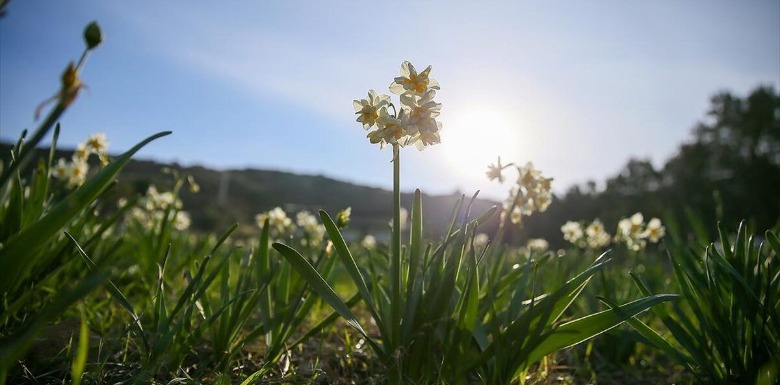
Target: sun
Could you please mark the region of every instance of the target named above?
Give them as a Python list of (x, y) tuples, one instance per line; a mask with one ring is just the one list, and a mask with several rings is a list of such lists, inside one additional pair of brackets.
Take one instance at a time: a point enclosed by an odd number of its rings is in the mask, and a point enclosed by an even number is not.
[(502, 163), (507, 163), (515, 161), (520, 157), (521, 146), (520, 135), (520, 121), (516, 116), (509, 112), (494, 108), (476, 106), (453, 112), (447, 119), (441, 134), (441, 152), (451, 170), (453, 175), (468, 181), (474, 181), (485, 180), (485, 173), (489, 164), (495, 163), (498, 157), (502, 157)]

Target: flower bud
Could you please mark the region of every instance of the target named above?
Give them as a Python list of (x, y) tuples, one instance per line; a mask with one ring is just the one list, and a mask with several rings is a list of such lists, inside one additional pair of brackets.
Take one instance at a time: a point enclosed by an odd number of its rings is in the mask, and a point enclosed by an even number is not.
[(92, 21), (85, 29), (84, 32), (84, 37), (88, 50), (94, 49), (96, 47), (101, 43), (103, 39), (102, 32), (97, 22)]

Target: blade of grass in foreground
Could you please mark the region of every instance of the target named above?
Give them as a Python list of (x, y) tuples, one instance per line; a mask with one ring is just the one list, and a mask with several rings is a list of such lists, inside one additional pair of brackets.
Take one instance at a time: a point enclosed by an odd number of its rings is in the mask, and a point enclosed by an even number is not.
[(81, 378), (85, 368), (86, 364), (89, 347), (89, 330), (86, 321), (86, 315), (83, 309), (81, 311), (81, 321), (79, 335), (79, 341), (77, 347), (76, 353), (71, 366), (71, 377), (73, 385), (81, 385)]
[(333, 243), (335, 249), (350, 276), (355, 283), (359, 292), (367, 306), (369, 310), (381, 329), (383, 328), (376, 306), (363, 274), (361, 273), (342, 236), (334, 222), (325, 211), (321, 210), (320, 215), (321, 219), (330, 239)]
[(615, 308), (587, 316), (565, 323), (551, 331), (541, 343), (530, 352), (525, 362), (526, 366), (539, 360), (548, 354), (576, 344), (598, 335), (615, 327), (627, 320), (657, 304), (678, 298), (678, 295), (666, 294), (660, 294), (643, 298)]
[(274, 243), (272, 247), (285, 257), (290, 263), (306, 280), (312, 287), (313, 290), (318, 294), (353, 327), (361, 333), (364, 337), (369, 338), (357, 319), (346, 304), (340, 299), (332, 288), (305, 258), (296, 251), (288, 246), (280, 243)]
[[(108, 279), (106, 288), (117, 303), (129, 313), (133, 320), (132, 327), (141, 338), (144, 348), (148, 350), (149, 343), (144, 333), (141, 323), (140, 318), (127, 298), (112, 281), (113, 280)], [(94, 271), (97, 267), (91, 258), (86, 253), (73, 236), (66, 231), (65, 234), (74, 244), (80, 255), (87, 265), (90, 271)]]
[(117, 158), (91, 178), (82, 186), (76, 190), (52, 208), (50, 212), (39, 220), (9, 239), (4, 248), (0, 250), (0, 264), (4, 267), (0, 276), (0, 294), (16, 289), (36, 260), (27, 256), (35, 256), (35, 252), (42, 247), (67, 224), (69, 220), (87, 207), (103, 190), (113, 179), (136, 152), (153, 140), (171, 134), (170, 130), (150, 136)]
[(72, 289), (63, 290), (56, 296), (52, 302), (42, 309), (35, 318), (28, 323), (26, 328), (19, 332), (0, 342), (0, 374), (4, 373), (17, 359), (23, 355), (33, 342), (36, 335), (51, 321), (62, 314), (67, 308), (103, 283), (107, 277), (101, 273), (96, 273), (80, 281), (78, 285)]

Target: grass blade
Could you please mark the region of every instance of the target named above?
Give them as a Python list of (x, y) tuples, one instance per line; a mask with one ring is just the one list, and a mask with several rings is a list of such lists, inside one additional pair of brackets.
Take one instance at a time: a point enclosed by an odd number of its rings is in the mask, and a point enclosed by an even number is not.
[(150, 136), (117, 158), (91, 178), (83, 185), (60, 202), (45, 216), (9, 239), (4, 248), (0, 250), (0, 263), (3, 267), (0, 282), (0, 293), (8, 292), (16, 288), (32, 266), (36, 259), (25, 256), (35, 255), (36, 251), (48, 243), (49, 239), (59, 232), (68, 222), (72, 218), (91, 204), (91, 203), (114, 178), (136, 152), (153, 140), (171, 134), (170, 130)]
[(371, 341), (371, 339), (364, 330), (355, 316), (350, 309), (338, 296), (332, 288), (303, 256), (293, 249), (288, 246), (281, 243), (273, 243), (273, 248), (279, 252), (304, 278), (316, 293), (320, 295), (329, 305), (345, 319), (347, 323), (363, 335), (367, 341)]
[(679, 297), (677, 295), (661, 294), (640, 299), (611, 310), (607, 310), (564, 323), (549, 333), (540, 344), (531, 351), (527, 357), (525, 367), (539, 360), (548, 354), (584, 341), (611, 329), (640, 313), (657, 304), (670, 301)]

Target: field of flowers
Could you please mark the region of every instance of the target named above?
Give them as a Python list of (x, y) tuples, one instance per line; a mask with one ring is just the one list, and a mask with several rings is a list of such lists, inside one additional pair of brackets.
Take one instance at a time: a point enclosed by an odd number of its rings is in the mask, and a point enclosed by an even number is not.
[[(371, 144), (388, 147), (394, 172), (393, 217), (388, 219), (391, 237), (385, 242), (371, 235), (352, 241), (341, 235), (350, 225), (350, 207), (335, 213), (285, 212), (281, 207), (256, 215), (256, 235), (237, 235), (236, 225), (216, 235), (189, 231), (190, 218), (178, 195), (183, 188), (195, 193), (200, 188), (191, 176), (170, 170), (171, 188), (150, 186), (144, 195), (121, 201), (107, 199), (122, 168), (141, 147), (170, 133), (165, 131), (145, 139), (125, 153), (110, 159), (106, 134), (93, 134), (67, 158), (55, 159), (60, 115), (73, 104), (83, 87), (78, 74), (90, 52), (102, 43), (101, 29), (94, 23), (85, 28), (85, 50), (79, 63), (67, 65), (52, 106), (32, 136), (22, 133), (0, 178), (0, 384), (35, 383), (111, 384), (116, 383), (192, 384), (333, 383), (355, 384), (684, 383), (772, 385), (780, 383), (780, 244), (777, 231), (760, 231), (745, 223), (704, 224), (692, 212), (685, 223), (628, 212), (615, 229), (607, 229), (599, 218), (575, 218), (559, 225), (568, 248), (551, 251), (545, 239), (527, 239), (522, 247), (503, 240), (529, 217), (554, 205), (551, 179), (529, 163), (490, 164), (486, 178), (513, 184), (504, 205), (473, 213), (469, 198), (463, 196), (452, 209), (450, 224), (440, 239), (424, 239), (421, 192), (408, 211), (400, 205), (401, 159), (412, 144), (421, 150), (440, 142), (438, 115), (442, 106), (434, 100), (441, 87), (431, 76), (431, 66), (419, 71), (407, 61), (388, 87), (393, 97), (369, 90), (366, 99), (354, 100), (354, 111)], [(32, 151), (51, 134), (50, 156), (38, 160)], [(497, 216), (499, 229), (487, 233), (481, 226)], [(709, 239), (703, 228), (718, 226), (719, 239)]]

